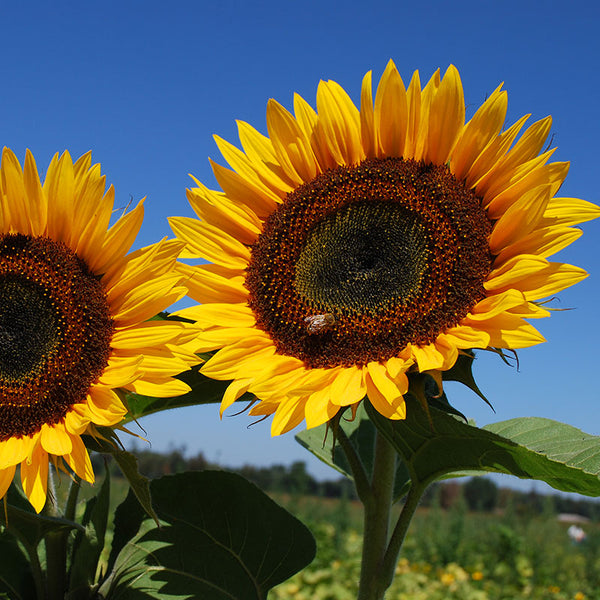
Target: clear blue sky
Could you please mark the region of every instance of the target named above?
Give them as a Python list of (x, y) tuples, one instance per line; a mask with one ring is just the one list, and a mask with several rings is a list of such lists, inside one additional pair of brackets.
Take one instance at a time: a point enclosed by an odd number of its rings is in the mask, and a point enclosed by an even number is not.
[[(266, 100), (271, 96), (290, 108), (294, 91), (313, 104), (320, 78), (338, 80), (358, 103), (361, 78), (371, 68), (377, 80), (391, 57), (407, 82), (416, 68), (426, 80), (435, 69), (454, 63), (461, 73), (469, 115), (502, 80), (509, 94), (509, 122), (530, 111), (536, 119), (552, 113), (556, 160), (571, 160), (571, 170), (560, 194), (598, 201), (600, 119), (597, 112), (600, 85), (597, 75), (600, 46), (597, 30), (600, 8), (596, 2), (439, 2), (417, 3), (382, 0), (378, 2), (229, 2), (146, 2), (35, 2), (2, 4), (1, 141), (23, 158), (26, 147), (32, 150), (42, 170), (55, 152), (67, 149), (76, 157), (90, 149), (116, 189), (118, 205), (147, 195), (146, 218), (138, 245), (151, 243), (170, 233), (165, 217), (172, 215), (192, 216), (185, 197), (189, 172), (214, 187), (207, 156), (221, 160), (211, 136), (215, 133), (237, 144), (235, 119), (245, 120), (264, 132)], [(585, 235), (560, 257), (589, 270), (590, 278), (562, 295), (558, 306), (575, 308), (537, 323), (549, 342), (520, 352), (520, 372), (504, 366), (497, 357), (480, 353), (476, 376), (496, 409), (496, 415), (474, 395), (455, 386), (447, 388), (452, 402), (480, 424), (521, 416), (542, 416), (561, 420), (600, 436), (597, 342), (600, 336), (597, 299), (600, 294), (600, 223), (584, 224)], [(202, 450), (207, 458), (231, 465), (306, 460), (312, 472), (322, 476), (330, 473), (295, 443), (292, 434), (271, 440), (268, 422), (248, 428), (248, 416), (219, 419), (216, 405), (163, 413), (142, 423), (155, 449), (185, 446), (190, 454)]]

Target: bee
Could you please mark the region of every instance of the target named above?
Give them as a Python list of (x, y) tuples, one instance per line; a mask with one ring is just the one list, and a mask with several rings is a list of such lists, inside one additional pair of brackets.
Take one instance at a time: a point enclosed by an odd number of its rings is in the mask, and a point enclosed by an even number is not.
[(304, 321), (306, 324), (307, 333), (311, 334), (322, 334), (332, 329), (335, 322), (335, 318), (331, 313), (322, 314), (305, 317)]

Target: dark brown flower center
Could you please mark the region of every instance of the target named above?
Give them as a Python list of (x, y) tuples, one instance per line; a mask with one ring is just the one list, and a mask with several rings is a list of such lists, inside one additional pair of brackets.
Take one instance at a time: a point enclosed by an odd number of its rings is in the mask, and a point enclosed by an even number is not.
[(54, 424), (61, 420), (73, 404), (84, 401), (91, 385), (97, 380), (107, 365), (114, 326), (102, 286), (82, 260), (65, 245), (43, 237), (35, 237), (19, 234), (0, 235), (0, 441), (16, 436), (32, 435), (45, 423)]
[(359, 365), (396, 356), (410, 343), (420, 345), (431, 343), (439, 334), (456, 325), (485, 294), (483, 283), (491, 269), (491, 257), (487, 240), (491, 224), (477, 196), (454, 178), (447, 167), (396, 158), (367, 160), (356, 166), (342, 166), (326, 172), (290, 193), (283, 204), (268, 217), (262, 233), (254, 245), (246, 279), (250, 305), (256, 316), (258, 326), (269, 334), (280, 353), (297, 357), (310, 368)]

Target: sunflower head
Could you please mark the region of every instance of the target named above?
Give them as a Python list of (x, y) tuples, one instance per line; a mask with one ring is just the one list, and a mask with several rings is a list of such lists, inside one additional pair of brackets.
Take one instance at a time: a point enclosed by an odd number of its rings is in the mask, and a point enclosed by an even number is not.
[(212, 162), (222, 192), (210, 190), (199, 182), (187, 195), (199, 219), (171, 218), (172, 230), (186, 245), (184, 256), (205, 258), (213, 264), (179, 268), (189, 278), (191, 298), (202, 304), (183, 311), (201, 325), (202, 351), (217, 351), (201, 370), (206, 376), (232, 381), (223, 398), (222, 411), (247, 391), (259, 399), (250, 414), (274, 415), (272, 432), (279, 435), (305, 420), (309, 428), (331, 419), (342, 407), (358, 404), (366, 395), (380, 413), (392, 419), (404, 419), (410, 372), (442, 372), (452, 367), (463, 350), (478, 348), (519, 349), (544, 341), (527, 319), (549, 316), (539, 301), (583, 279), (587, 274), (577, 267), (549, 261), (549, 257), (575, 240), (582, 232), (571, 226), (599, 216), (599, 208), (583, 200), (555, 197), (568, 171), (568, 163), (550, 162), (553, 150), (543, 150), (552, 123), (549, 116), (526, 127), (527, 116), (504, 129), (508, 95), (499, 86), (466, 123), (462, 85), (457, 68), (450, 66), (442, 79), (438, 70), (423, 88), (417, 71), (407, 88), (390, 60), (373, 97), (371, 72), (363, 78), (359, 109), (337, 83), (320, 81), (315, 110), (299, 96), (294, 97), (294, 115), (272, 99), (267, 106), (268, 138), (246, 123), (238, 122), (241, 150), (217, 137), (217, 144), (232, 170)]
[(19, 464), (23, 489), (38, 512), (45, 503), (49, 460), (59, 467), (67, 466), (81, 478), (91, 482), (95, 478), (81, 435), (97, 426), (115, 426), (127, 413), (115, 388), (159, 396), (179, 395), (190, 388), (172, 377), (199, 361), (185, 346), (194, 334), (182, 323), (147, 321), (186, 293), (180, 278), (172, 269), (183, 244), (168, 240), (128, 254), (143, 219), (143, 202), (115, 220), (113, 216), (114, 190), (107, 190), (99, 165), (92, 165), (89, 152), (74, 163), (67, 153), (53, 158), (42, 185), (33, 157), (28, 151), (23, 169), (12, 151), (4, 149), (0, 171), (0, 498), (5, 494)]

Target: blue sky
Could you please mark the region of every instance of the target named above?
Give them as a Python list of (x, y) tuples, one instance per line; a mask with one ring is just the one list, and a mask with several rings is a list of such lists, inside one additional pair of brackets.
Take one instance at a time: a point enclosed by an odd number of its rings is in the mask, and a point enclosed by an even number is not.
[[(508, 123), (529, 112), (536, 119), (553, 114), (554, 160), (571, 160), (571, 170), (560, 194), (598, 202), (600, 118), (596, 115), (600, 88), (596, 74), (600, 48), (597, 33), (600, 11), (597, 2), (445, 2), (411, 3), (383, 0), (376, 2), (223, 2), (110, 2), (8, 3), (3, 6), (3, 50), (0, 141), (23, 158), (26, 147), (31, 149), (43, 171), (54, 153), (68, 149), (75, 158), (90, 149), (116, 190), (117, 206), (147, 195), (146, 218), (137, 246), (149, 244), (171, 233), (165, 218), (171, 215), (192, 216), (184, 194), (192, 173), (209, 186), (216, 186), (206, 157), (220, 158), (211, 135), (217, 134), (237, 144), (236, 119), (244, 119), (265, 133), (265, 103), (271, 96), (290, 108), (294, 91), (313, 104), (319, 78), (337, 80), (358, 103), (361, 78), (371, 68), (377, 80), (391, 57), (407, 82), (416, 68), (426, 80), (436, 68), (455, 64), (461, 73), (469, 116), (502, 80), (509, 94)], [(559, 257), (590, 271), (588, 280), (561, 294), (557, 307), (574, 308), (537, 323), (549, 342), (520, 352), (520, 371), (504, 366), (496, 356), (480, 353), (476, 367), (478, 382), (496, 409), (496, 415), (473, 394), (449, 385), (450, 400), (480, 424), (521, 416), (542, 416), (561, 420), (600, 436), (596, 348), (600, 333), (596, 302), (600, 292), (599, 222), (583, 225), (585, 235)], [(246, 415), (219, 420), (216, 405), (163, 413), (142, 422), (155, 449), (185, 446), (190, 454), (202, 450), (209, 459), (232, 465), (306, 460), (312, 472), (322, 477), (330, 473), (294, 442), (292, 434), (271, 440), (267, 422), (249, 428)]]

